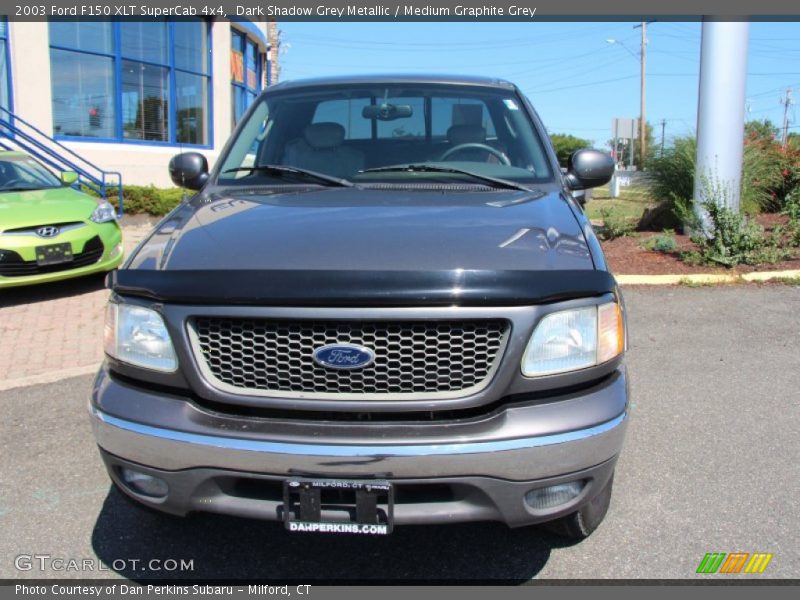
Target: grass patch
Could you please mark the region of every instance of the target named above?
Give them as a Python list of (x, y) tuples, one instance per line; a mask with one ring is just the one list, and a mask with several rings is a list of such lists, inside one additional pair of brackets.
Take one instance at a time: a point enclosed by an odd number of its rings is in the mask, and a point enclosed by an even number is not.
[(638, 221), (646, 209), (657, 204), (646, 190), (622, 188), (619, 198), (612, 199), (606, 187), (593, 191), (592, 199), (587, 202), (586, 213), (590, 219), (598, 220), (603, 218), (601, 213), (604, 209), (613, 211), (616, 215), (627, 220)]

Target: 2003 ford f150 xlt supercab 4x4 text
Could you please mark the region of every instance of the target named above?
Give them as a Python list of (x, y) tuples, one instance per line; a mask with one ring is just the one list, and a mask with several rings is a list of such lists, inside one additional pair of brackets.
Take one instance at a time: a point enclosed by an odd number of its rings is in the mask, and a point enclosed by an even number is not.
[(108, 282), (112, 291), (105, 327), (106, 360), (97, 377), (89, 406), (96, 439), (112, 480), (125, 495), (149, 507), (179, 515), (202, 510), (284, 522), (288, 530), (386, 534), (396, 525), (495, 520), (513, 527), (542, 523), (570, 537), (584, 537), (597, 527), (608, 509), (616, 460), (622, 447), (628, 409), (627, 377), (622, 362), (626, 342), (624, 303), (590, 224), (572, 193), (608, 182), (614, 168), (610, 156), (591, 149), (577, 150), (563, 174), (542, 124), (525, 96), (510, 82), (480, 78), (384, 76), (286, 82), (271, 87), (249, 108), (210, 174), (203, 155), (183, 152), (169, 162), (173, 182), (198, 192), (165, 217)]

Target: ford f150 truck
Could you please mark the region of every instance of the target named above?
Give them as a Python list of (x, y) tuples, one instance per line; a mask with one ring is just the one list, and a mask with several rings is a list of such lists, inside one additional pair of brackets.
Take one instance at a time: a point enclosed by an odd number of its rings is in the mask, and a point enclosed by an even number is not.
[(289, 530), (383, 535), (398, 525), (493, 520), (515, 527), (543, 523), (572, 538), (590, 535), (608, 511), (615, 465), (627, 425), (628, 389), (623, 360), (626, 343), (624, 303), (590, 224), (571, 192), (607, 183), (614, 169), (611, 157), (592, 149), (577, 150), (563, 174), (540, 119), (525, 96), (511, 83), (489, 78), (383, 76), (311, 80), (273, 85), (250, 106), (211, 172), (201, 153), (178, 154), (169, 164), (173, 182), (196, 192), (162, 220), (107, 283), (112, 291), (105, 325), (105, 361), (95, 381), (90, 407), (95, 436), (112, 481), (125, 495), (149, 507), (178, 515), (200, 510), (283, 522)]

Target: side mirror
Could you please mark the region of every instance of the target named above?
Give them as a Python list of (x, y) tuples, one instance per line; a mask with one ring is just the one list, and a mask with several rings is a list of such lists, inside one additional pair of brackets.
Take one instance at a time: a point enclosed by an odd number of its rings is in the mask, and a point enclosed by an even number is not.
[(73, 171), (63, 171), (60, 175), (60, 179), (63, 185), (68, 186), (75, 184), (78, 180), (78, 174)]
[(209, 175), (208, 170), (208, 162), (204, 155), (196, 152), (186, 152), (174, 156), (169, 163), (169, 170), (170, 176), (174, 184), (180, 187), (195, 190), (201, 189), (208, 179)]
[(615, 164), (613, 159), (609, 154), (592, 149), (586, 148), (575, 151), (569, 158), (566, 179), (569, 186), (572, 190), (579, 190), (597, 187), (609, 182), (615, 171)]

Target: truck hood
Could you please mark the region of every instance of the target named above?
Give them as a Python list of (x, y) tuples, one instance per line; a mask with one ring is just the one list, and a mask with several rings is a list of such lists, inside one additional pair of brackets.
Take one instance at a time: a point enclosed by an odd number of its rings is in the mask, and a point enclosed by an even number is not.
[(396, 270), (586, 270), (595, 268), (582, 230), (566, 201), (557, 191), (532, 193), (510, 190), (473, 192), (357, 189), (317, 187), (268, 192), (226, 189), (222, 192), (198, 195), (161, 222), (128, 263), (128, 269), (173, 270)]
[(24, 227), (79, 221), (86, 221), (97, 206), (97, 201), (87, 195), (67, 187), (58, 188), (0, 193), (0, 231)]

